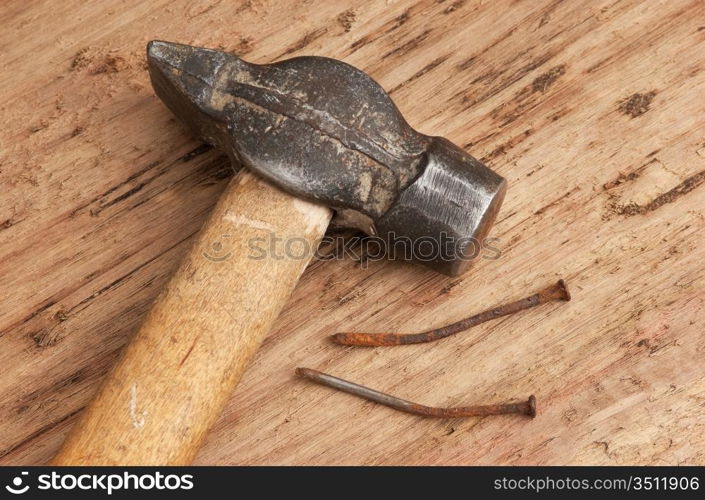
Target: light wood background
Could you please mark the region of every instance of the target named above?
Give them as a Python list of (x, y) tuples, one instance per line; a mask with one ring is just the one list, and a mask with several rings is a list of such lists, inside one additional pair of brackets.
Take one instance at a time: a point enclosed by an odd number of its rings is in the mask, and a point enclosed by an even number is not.
[[(373, 262), (365, 269), (352, 259), (312, 264), (196, 460), (203, 464), (705, 464), (705, 194), (705, 5), (700, 1), (519, 1), (441, 0), (360, 2), (266, 1), (4, 1), (0, 16), (0, 253), (0, 464), (41, 464), (51, 457), (144, 315), (232, 174), (225, 157), (196, 143), (153, 94), (145, 67), (144, 48), (150, 38), (227, 49), (258, 63), (304, 54), (336, 56), (368, 72), (388, 90), (411, 124), (423, 132), (448, 137), (507, 177), (510, 188), (493, 234), (499, 238), (500, 259), (480, 259), (466, 276), (455, 280), (403, 263)], [(517, 298), (562, 276), (568, 281), (575, 300), (522, 313), (430, 345), (372, 349), (341, 348), (326, 341), (327, 335), (340, 330), (389, 330), (412, 332), (450, 322), (506, 299)], [(499, 402), (537, 394), (540, 415), (534, 420), (511, 417), (430, 420), (403, 414), (294, 378), (295, 366), (316, 368), (426, 404), (447, 405)]]

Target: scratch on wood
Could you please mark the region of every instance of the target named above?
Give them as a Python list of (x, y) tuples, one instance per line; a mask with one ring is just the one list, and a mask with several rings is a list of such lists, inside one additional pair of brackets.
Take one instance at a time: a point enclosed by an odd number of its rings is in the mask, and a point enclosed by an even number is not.
[(179, 364), (179, 367), (182, 367), (186, 361), (192, 353), (199, 338), (195, 338), (192, 344), (185, 355), (182, 359)]
[(630, 203), (622, 205), (613, 202), (611, 206), (612, 211), (618, 215), (632, 216), (637, 215), (642, 215), (656, 210), (664, 205), (672, 203), (682, 196), (690, 192), (705, 182), (705, 170), (689, 177), (677, 186), (667, 192), (660, 195), (650, 202), (644, 205), (640, 205), (636, 203)]
[(132, 424), (135, 429), (139, 429), (143, 428), (146, 422), (147, 411), (145, 410), (138, 412), (138, 388), (136, 382), (131, 386), (130, 393), (130, 398), (129, 407), (130, 417)]

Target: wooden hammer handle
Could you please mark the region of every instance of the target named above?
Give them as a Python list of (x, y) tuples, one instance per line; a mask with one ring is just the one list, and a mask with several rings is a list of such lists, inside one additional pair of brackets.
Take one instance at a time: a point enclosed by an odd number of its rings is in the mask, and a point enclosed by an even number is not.
[(154, 305), (146, 320), (73, 429), (52, 464), (57, 465), (176, 465), (191, 463), (208, 430), (218, 417), (247, 365), (287, 300), (325, 231), (331, 215), (330, 209), (291, 196), (248, 172), (242, 171), (230, 183), (189, 253)]

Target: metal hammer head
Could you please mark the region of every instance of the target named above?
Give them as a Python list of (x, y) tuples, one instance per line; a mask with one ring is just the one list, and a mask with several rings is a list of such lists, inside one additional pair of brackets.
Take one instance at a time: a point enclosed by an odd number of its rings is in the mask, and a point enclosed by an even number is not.
[(462, 274), (476, 255), (499, 210), (506, 188), (506, 180), (444, 138), (423, 135), (410, 127), (385, 91), (366, 74), (341, 61), (322, 57), (300, 57), (265, 65), (251, 64), (225, 52), (154, 40), (148, 46), (149, 71), (156, 93), (178, 117), (190, 126), (202, 139), (224, 150), (234, 162), (244, 165), (294, 195), (323, 203), (335, 210), (338, 225), (355, 227), (376, 236), (391, 257), (412, 259), (447, 275)]

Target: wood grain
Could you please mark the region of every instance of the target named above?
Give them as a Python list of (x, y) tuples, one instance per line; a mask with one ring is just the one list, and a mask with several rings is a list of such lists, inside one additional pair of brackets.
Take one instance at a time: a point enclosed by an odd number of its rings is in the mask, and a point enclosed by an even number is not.
[[(36, 464), (48, 461), (162, 288), (224, 187), (231, 172), (225, 158), (195, 142), (152, 93), (145, 68), (144, 46), (154, 38), (231, 50), (257, 63), (306, 53), (338, 57), (372, 74), (391, 94), (411, 125), (426, 133), (445, 136), (483, 160), (509, 181), (508, 193), (493, 234), (502, 253), (498, 259), (479, 259), (467, 275), (453, 280), (404, 263), (370, 262), (364, 267), (351, 258), (311, 264), (196, 460), (203, 464), (705, 464), (705, 244), (705, 99), (705, 8), (700, 1), (454, 0), (234, 2), (172, 0), (168, 2), (64, 2), (60, 13), (49, 1), (7, 1), (0, 15), (1, 114), (0, 143), (0, 277), (0, 463)], [(517, 298), (560, 277), (567, 279), (574, 299), (487, 324), (432, 345), (371, 349), (340, 348), (324, 340), (328, 334), (343, 330), (414, 332), (451, 322), (504, 300)], [(491, 404), (536, 393), (540, 414), (532, 421), (506, 417), (435, 421), (403, 414), (295, 379), (294, 366), (309, 366), (427, 405)]]

